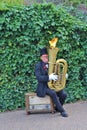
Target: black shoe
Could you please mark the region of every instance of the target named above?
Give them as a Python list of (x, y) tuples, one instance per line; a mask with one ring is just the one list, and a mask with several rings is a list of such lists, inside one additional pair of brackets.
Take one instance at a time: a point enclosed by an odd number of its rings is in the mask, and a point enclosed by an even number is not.
[(61, 112), (62, 117), (68, 117), (68, 114), (64, 111), (65, 112)]

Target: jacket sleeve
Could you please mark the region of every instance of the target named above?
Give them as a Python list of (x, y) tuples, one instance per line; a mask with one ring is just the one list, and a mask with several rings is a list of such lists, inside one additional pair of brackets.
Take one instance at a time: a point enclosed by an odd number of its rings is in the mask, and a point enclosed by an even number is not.
[(35, 73), (36, 77), (39, 82), (48, 82), (49, 80), (49, 76), (48, 75), (44, 75), (41, 70), (41, 66), (39, 62), (38, 64), (35, 65)]

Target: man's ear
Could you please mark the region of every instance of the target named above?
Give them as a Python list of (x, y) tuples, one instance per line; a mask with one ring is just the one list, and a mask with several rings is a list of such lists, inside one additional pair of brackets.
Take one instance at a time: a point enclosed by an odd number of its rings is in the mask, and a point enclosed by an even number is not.
[(40, 56), (41, 61), (42, 60), (42, 56)]

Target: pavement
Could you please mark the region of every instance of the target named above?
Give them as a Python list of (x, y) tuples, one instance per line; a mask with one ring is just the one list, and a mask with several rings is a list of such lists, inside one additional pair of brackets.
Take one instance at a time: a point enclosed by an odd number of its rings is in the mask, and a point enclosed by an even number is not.
[(61, 116), (59, 113), (53, 113), (55, 114), (49, 113), (44, 113), (32, 114), (28, 115), (26, 114), (26, 110), (19, 110), (7, 112), (0, 113), (0, 130), (87, 130), (87, 101), (79, 101), (79, 102), (67, 104), (64, 105), (64, 107), (68, 113), (69, 115), (70, 116), (66, 118)]

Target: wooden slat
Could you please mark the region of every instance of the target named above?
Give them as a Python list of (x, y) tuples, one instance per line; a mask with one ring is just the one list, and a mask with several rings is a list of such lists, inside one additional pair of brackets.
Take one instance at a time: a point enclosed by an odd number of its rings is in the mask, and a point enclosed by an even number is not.
[(29, 103), (32, 104), (50, 104), (50, 98), (51, 97), (47, 96), (43, 98), (35, 96), (29, 96)]
[(51, 105), (49, 104), (45, 104), (47, 105), (43, 104), (41, 105), (30, 105), (30, 110), (34, 111), (39, 110), (50, 110), (51, 109)]

